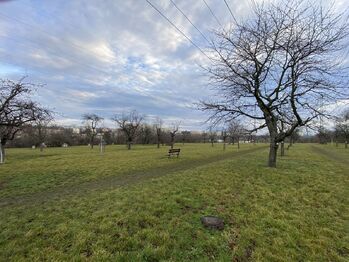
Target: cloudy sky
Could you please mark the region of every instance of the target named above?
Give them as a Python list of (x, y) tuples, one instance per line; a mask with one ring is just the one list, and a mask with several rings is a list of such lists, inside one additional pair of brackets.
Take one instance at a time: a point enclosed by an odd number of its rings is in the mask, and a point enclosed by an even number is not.
[[(203, 66), (208, 63), (208, 59), (153, 8), (144, 0), (24, 0), (0, 1), (0, 78), (17, 79), (26, 74), (31, 82), (46, 84), (37, 91), (37, 100), (59, 113), (57, 117), (59, 123), (81, 125), (81, 114), (94, 112), (108, 119), (114, 114), (130, 110), (135, 110), (148, 116), (149, 122), (156, 116), (163, 118), (167, 124), (180, 119), (184, 129), (198, 130), (204, 128), (203, 123), (207, 116), (193, 108), (193, 104), (210, 96), (205, 77), (199, 65)], [(177, 7), (185, 13), (206, 38), (210, 39), (212, 31), (228, 25), (233, 20), (223, 0), (173, 0)], [(151, 0), (152, 4), (162, 12), (199, 47), (203, 50), (208, 46), (206, 39), (194, 28), (170, 0)], [(227, 0), (238, 20), (248, 16), (253, 0)], [(337, 1), (338, 8), (345, 5), (345, 1)], [(106, 121), (104, 125), (111, 125), (111, 121)]]

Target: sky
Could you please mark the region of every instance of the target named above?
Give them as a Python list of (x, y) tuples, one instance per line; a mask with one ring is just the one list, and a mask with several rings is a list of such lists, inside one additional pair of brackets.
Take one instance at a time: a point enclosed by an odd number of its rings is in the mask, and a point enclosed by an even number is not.
[[(63, 125), (82, 125), (81, 116), (86, 113), (95, 113), (105, 118), (104, 126), (114, 127), (110, 118), (114, 115), (133, 110), (145, 115), (150, 123), (157, 117), (161, 117), (168, 126), (173, 122), (180, 120), (182, 129), (201, 130), (206, 128), (205, 120), (208, 116), (195, 108), (195, 103), (209, 98), (213, 95), (208, 86), (208, 80), (202, 68), (210, 62), (200, 50), (207, 51), (208, 41), (191, 25), (170, 0), (150, 0), (152, 4), (167, 16), (196, 46), (189, 41), (144, 0), (45, 0), (18, 0), (6, 1), (0, 0), (0, 78), (17, 79), (27, 75), (27, 81), (45, 85), (36, 91), (35, 100), (57, 112), (56, 122)], [(229, 25), (233, 20), (223, 0), (173, 0), (207, 39), (211, 40), (213, 31)], [(243, 19), (249, 15), (254, 0), (227, 0), (237, 20)], [(337, 8), (344, 8), (346, 0), (336, 2)]]

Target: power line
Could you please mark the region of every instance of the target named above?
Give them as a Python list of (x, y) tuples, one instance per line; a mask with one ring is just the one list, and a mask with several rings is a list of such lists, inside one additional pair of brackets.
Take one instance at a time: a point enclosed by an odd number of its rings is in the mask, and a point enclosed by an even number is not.
[(226, 0), (224, 0), (224, 2), (230, 13), (235, 23), (238, 24), (238, 23), (233, 13)]
[(203, 0), (203, 1), (208, 9), (209, 9), (210, 12), (215, 19), (219, 25), (223, 28), (222, 24), (220, 22), (216, 16), (213, 12), (211, 8), (209, 6), (205, 0)]
[(177, 6), (173, 0), (170, 0), (171, 2), (175, 7), (189, 22), (201, 35), (209, 44), (210, 42), (206, 37), (192, 22), (184, 12)]
[(169, 18), (168, 18), (156, 7), (148, 0), (146, 0), (147, 3), (160, 14), (163, 18), (167, 20), (168, 24), (169, 23), (179, 32), (195, 47), (203, 54), (209, 59), (211, 60), (211, 58), (197, 45), (184, 33), (172, 22), (171, 22)]

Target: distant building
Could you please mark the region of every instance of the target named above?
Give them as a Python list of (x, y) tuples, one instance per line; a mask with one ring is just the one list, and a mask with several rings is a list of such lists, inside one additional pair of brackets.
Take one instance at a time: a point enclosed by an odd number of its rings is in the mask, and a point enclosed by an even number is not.
[(80, 128), (72, 128), (73, 134), (80, 134)]

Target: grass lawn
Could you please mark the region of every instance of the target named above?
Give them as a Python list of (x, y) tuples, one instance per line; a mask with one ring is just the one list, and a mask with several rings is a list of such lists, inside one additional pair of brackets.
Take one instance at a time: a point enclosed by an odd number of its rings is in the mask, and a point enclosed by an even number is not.
[[(127, 151), (124, 146), (109, 146), (104, 156), (99, 156), (97, 148), (91, 151), (86, 147), (60, 148), (48, 149), (43, 153), (29, 149), (8, 149), (8, 162), (0, 167), (0, 261), (27, 260), (82, 261), (86, 260), (135, 261), (348, 261), (349, 251), (348, 213), (349, 179), (349, 149), (327, 145), (295, 144), (278, 163), (278, 169), (266, 168), (267, 154), (267, 145), (253, 145), (243, 144), (240, 150), (230, 145), (224, 153), (220, 144), (212, 147), (208, 144), (177, 144), (183, 150), (179, 159), (168, 159), (164, 156), (169, 148), (158, 149), (154, 146), (135, 146), (133, 150)], [(204, 215), (217, 215), (225, 219), (225, 230), (214, 231), (203, 228), (199, 218)]]

